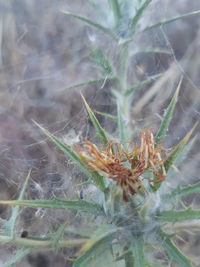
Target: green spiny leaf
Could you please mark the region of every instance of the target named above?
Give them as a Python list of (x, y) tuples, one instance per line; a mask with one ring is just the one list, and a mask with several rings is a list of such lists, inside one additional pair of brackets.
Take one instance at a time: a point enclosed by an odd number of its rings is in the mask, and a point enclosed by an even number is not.
[(169, 125), (173, 117), (174, 108), (175, 108), (178, 99), (178, 95), (179, 93), (182, 80), (183, 79), (181, 79), (178, 85), (174, 95), (171, 101), (166, 110), (165, 114), (159, 129), (156, 135), (155, 140), (155, 141), (157, 144), (163, 140), (164, 140), (165, 137), (168, 130)]
[[(145, 28), (140, 32), (143, 32), (148, 31), (155, 28), (160, 27), (162, 26), (178, 20), (186, 18), (190, 16), (196, 15), (200, 14), (200, 10), (195, 11), (191, 12), (178, 16), (174, 17), (170, 19), (158, 22), (152, 25)], [(134, 40), (134, 37), (132, 37), (121, 41), (121, 43), (126, 44)]]
[(169, 222), (173, 223), (188, 220), (195, 220), (200, 219), (200, 210), (194, 210), (191, 208), (187, 208), (189, 209), (181, 210), (177, 210), (179, 211), (173, 210), (169, 210), (163, 211), (159, 214), (158, 219), (162, 222)]
[(113, 13), (116, 23), (117, 25), (118, 23), (118, 22), (121, 18), (122, 17), (120, 7), (118, 1), (119, 0), (109, 0)]
[(100, 190), (104, 191), (106, 188), (106, 186), (103, 177), (100, 175), (95, 171), (90, 171), (87, 167), (82, 161), (78, 154), (71, 149), (70, 147), (63, 143), (56, 137), (50, 133), (50, 132), (34, 121), (35, 124), (41, 129), (43, 133), (47, 136), (57, 145), (59, 149), (65, 153), (73, 162), (76, 165), (91, 179)]
[[(14, 233), (16, 225), (16, 222), (19, 215), (19, 207), (13, 207), (11, 213), (11, 215), (8, 221), (5, 221), (6, 230), (11, 237), (14, 237)], [(26, 178), (20, 193), (18, 199), (18, 200), (22, 200), (24, 196), (26, 188), (27, 188), (29, 178), (30, 178), (31, 171), (30, 170)]]
[(3, 204), (11, 206), (21, 206), (25, 207), (42, 208), (61, 209), (69, 209), (78, 211), (91, 213), (96, 215), (103, 214), (103, 209), (99, 204), (82, 200), (64, 200), (56, 198), (49, 200), (16, 200), (0, 201), (0, 204)]
[(74, 261), (73, 267), (81, 267), (88, 263), (92, 258), (100, 256), (99, 255), (99, 253), (101, 253), (107, 249), (110, 245), (112, 241), (120, 230), (119, 228), (115, 228), (108, 225), (105, 225), (96, 231), (94, 235), (85, 243), (81, 250), (82, 251), (82, 255)]
[(93, 112), (87, 103), (84, 97), (82, 96), (84, 95), (81, 95), (85, 106), (88, 114), (93, 125), (96, 131), (96, 133), (99, 137), (101, 143), (105, 146), (108, 144), (108, 140), (107, 135), (105, 131), (101, 126)]
[(154, 75), (143, 81), (138, 83), (132, 87), (131, 87), (127, 89), (126, 90), (124, 93), (125, 96), (128, 96), (132, 94), (133, 93), (134, 93), (145, 85), (150, 83), (155, 80), (161, 77), (162, 76), (162, 72), (161, 74)]
[(188, 141), (196, 127), (198, 123), (196, 123), (192, 128), (186, 135), (178, 144), (172, 151), (169, 155), (165, 162), (164, 161), (164, 165), (166, 172), (167, 172), (172, 165), (175, 160), (180, 153), (181, 153), (184, 147)]
[(94, 59), (96, 64), (99, 66), (103, 74), (105, 74), (109, 76), (113, 73), (113, 69), (112, 65), (109, 60), (106, 56), (104, 52), (100, 48), (96, 48), (92, 53)]
[(171, 240), (165, 233), (160, 230), (161, 231), (157, 231), (157, 239), (161, 242), (159, 242), (162, 246), (166, 252), (170, 260), (176, 261), (179, 265), (179, 266), (184, 267), (192, 267), (192, 264), (190, 260), (181, 253), (181, 252), (175, 245)]
[(151, 2), (153, 0), (145, 0), (143, 3), (136, 12), (135, 16), (132, 19), (131, 23), (131, 27), (132, 31), (134, 31), (136, 26), (141, 18), (143, 14), (143, 13)]
[(73, 17), (94, 27), (100, 30), (106, 34), (107, 34), (113, 38), (114, 40), (118, 41), (119, 39), (117, 35), (111, 30), (110, 29), (103, 26), (89, 19), (79, 15), (66, 11), (62, 10), (64, 11), (60, 11), (65, 14)]
[(90, 80), (83, 82), (70, 85), (61, 89), (61, 90), (65, 90), (74, 88), (83, 86), (96, 83), (100, 83), (101, 82), (105, 84), (106, 81), (111, 81), (116, 80), (116, 77), (105, 77), (98, 79)]
[(17, 250), (14, 255), (9, 258), (9, 260), (8, 260), (5, 262), (4, 262), (3, 266), (6, 267), (10, 267), (19, 262), (30, 253), (35, 250), (31, 249), (32, 248), (22, 248), (18, 250)]
[(95, 110), (94, 112), (100, 115), (110, 119), (114, 121), (117, 121), (117, 116), (113, 115), (103, 112), (97, 111)]
[(200, 14), (200, 10), (195, 11), (191, 12), (178, 16), (174, 17), (173, 18), (162, 21), (159, 22), (147, 27), (143, 30), (143, 32), (146, 31), (162, 26), (175, 21), (186, 18), (190, 16), (192, 16)]
[[(193, 127), (188, 133), (178, 144), (171, 152), (168, 157), (164, 162), (164, 165), (166, 173), (168, 172), (170, 168), (174, 163), (176, 160), (180, 155), (182, 153), (185, 146), (192, 134), (198, 123), (196, 123)], [(153, 191), (157, 191), (160, 188), (161, 184), (162, 183), (154, 183), (151, 187)]]
[(174, 201), (190, 194), (196, 193), (200, 193), (200, 182), (197, 182), (197, 183), (183, 187), (178, 187), (169, 194), (164, 195), (163, 198), (165, 201), (169, 202), (173, 201), (174, 203)]
[[(197, 135), (195, 136), (193, 137), (195, 138), (193, 138), (185, 145), (183, 149), (179, 154), (173, 163), (173, 164), (176, 168), (180, 166), (180, 165), (185, 159), (193, 146), (194, 143), (196, 139)], [(174, 174), (174, 168), (170, 168), (168, 172), (168, 178), (170, 179)]]
[(66, 229), (66, 227), (68, 223), (69, 222), (64, 222), (66, 223), (61, 224), (56, 231), (57, 232), (52, 233), (51, 236), (53, 246), (57, 251), (57, 247), (59, 240), (61, 240)]

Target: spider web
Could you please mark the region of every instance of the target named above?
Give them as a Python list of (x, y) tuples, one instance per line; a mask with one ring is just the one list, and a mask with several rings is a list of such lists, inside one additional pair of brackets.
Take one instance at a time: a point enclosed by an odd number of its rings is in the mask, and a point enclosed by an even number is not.
[[(75, 12), (95, 19), (99, 22), (112, 23), (111, 15), (106, 17), (104, 10), (105, 0), (100, 5), (100, 15), (95, 14), (93, 8), (82, 1), (56, 1), (56, 5), (43, 0), (38, 7), (35, 2), (30, 0), (29, 3), (0, 3), (2, 18), (2, 23), (0, 27), (0, 37), (1, 51), (0, 55), (1, 73), (1, 85), (0, 116), (1, 126), (0, 135), (1, 154), (0, 169), (1, 189), (0, 194), (1, 198), (16, 199), (19, 193), (28, 171), (32, 169), (30, 183), (27, 192), (27, 198), (40, 199), (49, 199), (55, 196), (74, 199), (83, 191), (83, 197), (92, 198), (96, 195), (94, 189), (86, 186), (80, 187), (76, 185), (85, 181), (85, 177), (47, 140), (33, 124), (32, 119), (43, 125), (69, 145), (88, 139), (94, 142), (98, 142), (93, 128), (88, 118), (78, 93), (82, 91), (93, 110), (116, 115), (116, 106), (111, 92), (112, 86), (107, 77), (102, 82), (69, 89), (64, 89), (69, 85), (81, 82), (86, 80), (99, 78), (98, 68), (91, 59), (91, 51), (96, 47), (100, 46), (118, 67), (117, 46), (113, 44), (103, 35), (73, 19), (65, 16), (58, 10), (63, 9), (69, 9)], [(172, 122), (169, 129), (165, 144), (166, 147), (171, 147), (179, 141), (199, 118), (200, 110), (199, 50), (200, 32), (198, 33), (199, 17), (195, 16), (161, 27), (137, 37), (131, 48), (132, 53), (139, 50), (144, 50), (131, 57), (128, 75), (128, 82), (130, 86), (155, 74), (163, 72), (163, 76), (140, 89), (134, 96), (131, 108), (131, 122), (134, 128), (152, 127), (155, 132), (179, 80), (183, 76), (182, 87)], [(189, 6), (188, 1), (170, 1), (160, 0), (154, 2), (143, 18), (140, 27), (180, 14), (200, 9), (199, 1), (193, 1)], [(45, 233), (55, 224), (70, 217), (62, 212), (53, 212), (40, 209), (34, 211), (31, 215), (25, 208), (18, 231), (29, 228), (39, 233)], [(187, 159), (181, 167), (176, 170), (177, 181), (182, 178), (184, 184), (199, 181), (199, 142), (198, 137)], [(97, 114), (98, 119), (104, 128), (110, 133), (110, 137), (116, 139), (118, 134), (116, 122), (110, 118)], [(146, 48), (165, 50), (169, 53), (150, 53), (143, 52)], [(37, 226), (38, 220), (43, 225), (40, 230)], [(122, 23), (120, 30), (124, 30), (124, 24)], [(177, 185), (175, 180), (171, 186)], [(198, 201), (193, 200), (198, 205)], [(71, 221), (75, 223), (73, 217)]]

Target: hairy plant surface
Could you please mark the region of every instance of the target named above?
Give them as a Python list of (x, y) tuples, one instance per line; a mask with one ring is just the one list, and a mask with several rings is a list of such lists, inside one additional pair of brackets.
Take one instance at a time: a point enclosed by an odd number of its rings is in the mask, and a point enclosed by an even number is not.
[[(81, 93), (82, 102), (92, 125), (91, 130), (95, 135), (89, 133), (86, 138), (65, 141), (41, 125), (40, 118), (34, 117), (35, 121), (30, 122), (34, 125), (33, 132), (38, 130), (51, 140), (56, 147), (66, 155), (70, 164), (66, 165), (66, 169), (74, 165), (81, 173), (81, 183), (76, 186), (80, 189), (78, 197), (71, 192), (73, 199), (65, 197), (39, 197), (32, 200), (24, 200), (29, 181), (33, 171), (31, 167), (17, 200), (1, 200), (0, 204), (12, 206), (9, 219), (1, 219), (1, 228), (0, 243), (16, 246), (16, 252), (13, 257), (6, 262), (4, 266), (10, 266), (19, 262), (26, 256), (42, 249), (59, 252), (65, 255), (74, 267), (103, 266), (135, 267), (150, 266), (191, 266), (195, 264), (177, 245), (180, 231), (191, 229), (194, 225), (199, 230), (200, 209), (183, 205), (182, 198), (200, 192), (200, 186), (199, 182), (189, 185), (182, 185), (176, 174), (179, 166), (189, 155), (197, 136), (192, 137), (198, 126), (196, 120), (190, 125), (185, 128), (183, 137), (173, 145), (168, 145), (165, 141), (173, 132), (168, 131), (176, 115), (175, 110), (178, 99), (182, 94), (183, 79), (186, 74), (179, 70), (172, 81), (178, 85), (174, 93), (168, 93), (168, 102), (165, 111), (160, 117), (160, 123), (156, 126), (150, 122), (140, 125), (135, 120), (150, 99), (160, 92), (153, 86), (134, 103), (134, 99), (144, 87), (157, 81), (161, 83), (167, 79), (167, 71), (152, 74), (132, 84), (131, 69), (131, 62), (134, 56), (141, 53), (169, 54), (169, 51), (160, 48), (134, 51), (134, 42), (137, 38), (158, 28), (163, 29), (164, 26), (189, 17), (200, 14), (199, 10), (176, 16), (148, 25), (143, 24), (143, 18), (150, 8), (154, 1), (148, 0), (139, 1), (135, 5), (131, 1), (109, 0), (102, 4), (97, 1), (89, 1), (91, 5), (97, 12), (98, 20), (70, 12), (64, 7), (61, 11), (66, 20), (70, 17), (96, 31), (99, 35), (104, 34), (115, 49), (108, 55), (104, 46), (93, 42), (90, 48), (90, 54), (93, 65), (98, 71), (98, 77), (92, 77), (88, 80), (70, 85), (62, 89), (63, 93), (74, 88), (101, 84), (102, 88), (106, 88), (105, 94), (111, 102), (111, 108), (108, 112), (93, 110)], [(47, 208), (56, 212), (60, 210), (68, 215), (68, 219), (59, 221), (59, 212), (55, 216), (60, 225), (46, 230), (41, 235), (33, 235), (24, 230), (19, 237), (17, 231), (20, 220), (20, 206), (31, 212), (32, 208), (42, 211)], [(108, 132), (104, 126), (104, 118), (111, 121)], [(57, 152), (48, 148), (47, 150), (55, 159)], [(142, 68), (138, 67), (138, 72), (142, 74)], [(99, 18), (103, 13), (105, 20)]]

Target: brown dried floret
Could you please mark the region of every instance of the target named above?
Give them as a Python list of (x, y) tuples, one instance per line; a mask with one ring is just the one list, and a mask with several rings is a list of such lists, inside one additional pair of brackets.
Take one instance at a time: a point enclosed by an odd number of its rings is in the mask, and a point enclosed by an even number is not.
[(156, 178), (155, 180), (149, 180), (149, 182), (160, 182), (165, 179), (166, 173), (163, 162), (166, 158), (166, 151), (163, 147), (159, 145), (155, 145), (155, 143), (153, 135), (151, 131), (149, 130), (144, 130), (141, 132), (140, 141), (140, 146), (136, 147), (133, 152), (134, 154), (134, 158), (133, 156), (131, 167), (132, 165), (132, 169), (134, 169), (136, 173), (140, 173), (139, 176), (143, 173), (148, 169), (151, 168)]
[[(149, 182), (161, 182), (165, 178), (166, 174), (165, 169), (163, 163), (163, 159), (165, 156), (165, 150), (160, 146), (155, 146), (154, 137), (150, 130), (142, 130), (140, 138), (140, 146), (136, 145), (131, 149), (125, 149), (121, 144), (114, 142), (109, 142), (107, 146), (102, 149), (98, 149), (96, 145), (89, 141), (85, 141), (83, 144), (76, 147), (76, 151), (87, 166), (93, 170), (104, 173), (105, 176), (117, 182), (117, 185), (121, 187), (123, 195), (123, 200), (127, 202), (128, 200), (128, 194), (134, 195), (138, 193), (142, 190), (144, 191), (143, 183), (140, 177), (147, 169), (151, 168), (156, 178), (155, 180), (149, 180)], [(126, 161), (129, 163), (130, 167), (125, 166)]]

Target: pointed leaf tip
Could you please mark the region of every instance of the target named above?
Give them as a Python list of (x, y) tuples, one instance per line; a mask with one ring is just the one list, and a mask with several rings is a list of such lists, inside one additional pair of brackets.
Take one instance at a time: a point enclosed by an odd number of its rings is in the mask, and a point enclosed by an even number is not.
[(91, 214), (100, 215), (104, 214), (104, 212), (102, 206), (96, 203), (82, 200), (67, 200), (63, 199), (53, 198), (54, 199), (46, 200), (39, 199), (37, 200), (16, 200), (0, 201), (0, 204), (2, 204), (10, 206), (20, 206), (24, 207), (41, 208), (61, 209), (69, 209), (84, 212), (90, 213)]
[(119, 41), (119, 37), (109, 28), (104, 27), (103, 25), (99, 24), (92, 20), (88, 18), (82, 16), (78, 14), (73, 13), (63, 10), (61, 10), (61, 13), (65, 14), (69, 16), (73, 17), (82, 22), (84, 22), (89, 25), (95, 28), (100, 30), (106, 34), (107, 34), (112, 37), (115, 41)]
[(172, 261), (176, 261), (174, 262), (178, 263), (178, 266), (187, 267), (192, 267), (192, 265), (191, 260), (186, 257), (176, 246), (171, 239), (167, 234), (160, 230), (157, 230), (157, 238), (159, 242), (164, 249), (168, 256), (170, 262)]
[(173, 113), (177, 102), (178, 101), (178, 97), (181, 86), (182, 80), (182, 76), (179, 82), (176, 90), (168, 106), (164, 115), (164, 117), (157, 133), (155, 139), (155, 141), (157, 144), (162, 141), (165, 137), (168, 130), (169, 125), (173, 117)]
[(101, 191), (104, 191), (106, 187), (103, 177), (97, 172), (89, 170), (87, 166), (82, 162), (80, 156), (66, 144), (61, 142), (61, 140), (49, 132), (49, 131), (44, 128), (39, 124), (37, 122), (33, 121), (41, 130), (46, 136), (50, 138), (53, 143), (56, 144), (59, 149), (72, 160), (74, 164), (80, 168), (86, 176), (88, 176)]
[(105, 147), (108, 143), (108, 140), (107, 135), (105, 131), (101, 126), (95, 115), (88, 104), (86, 100), (82, 94), (81, 92), (80, 94), (81, 96), (87, 112), (92, 123), (100, 140), (101, 144), (103, 144)]
[(196, 128), (198, 124), (198, 122), (196, 122), (192, 128), (186, 135), (178, 144), (172, 151), (169, 155), (167, 159), (164, 163), (164, 165), (166, 172), (167, 172), (172, 165), (174, 161), (182, 150), (186, 144)]
[(142, 18), (143, 13), (152, 1), (153, 0), (145, 0), (141, 5), (136, 12), (136, 13), (132, 19), (131, 21), (131, 25), (132, 31), (134, 31), (136, 26), (141, 18)]

